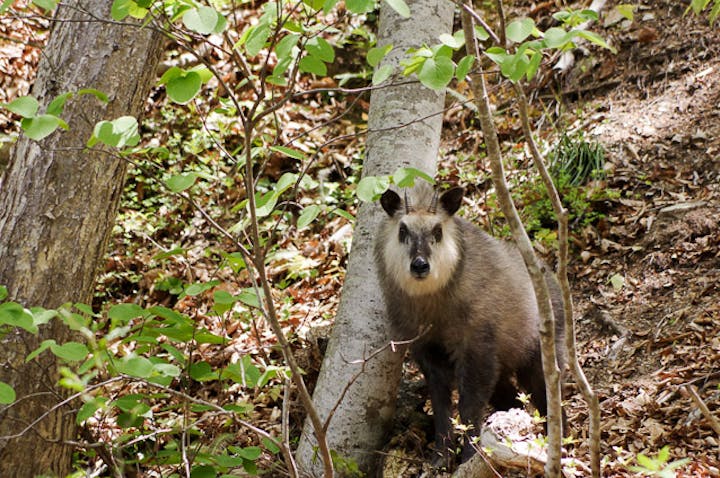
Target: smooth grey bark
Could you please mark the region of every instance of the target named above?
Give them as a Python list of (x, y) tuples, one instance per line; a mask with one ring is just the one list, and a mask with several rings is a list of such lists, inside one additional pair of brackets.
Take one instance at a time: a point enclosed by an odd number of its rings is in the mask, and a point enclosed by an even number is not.
[[(67, 102), (63, 116), (70, 126), (70, 131), (57, 131), (39, 143), (21, 135), (8, 167), (0, 179), (0, 283), (8, 287), (10, 298), (27, 306), (57, 307), (66, 302), (91, 303), (98, 267), (102, 262), (113, 225), (123, 185), (126, 163), (116, 156), (83, 150), (96, 122), (125, 115), (138, 116), (151, 86), (160, 54), (160, 35), (149, 29), (98, 21), (110, 18), (111, 0), (66, 2), (60, 7), (32, 92), (42, 105), (47, 105), (56, 95), (85, 88), (95, 88), (107, 94), (110, 100), (106, 105), (91, 95), (75, 96)], [(16, 389), (18, 401), (10, 407), (0, 409), (0, 475), (4, 478), (42, 476), (66, 476), (70, 470), (72, 449), (65, 442), (75, 437), (77, 429), (71, 407), (62, 407), (28, 429), (29, 425), (63, 399), (64, 393), (56, 387), (58, 376), (56, 362), (48, 352), (26, 364), (23, 358), (43, 340), (51, 338), (62, 344), (70, 338), (70, 331), (55, 323), (42, 329), (38, 337), (16, 330), (0, 338), (0, 380), (10, 384)]]
[[(373, 259), (373, 243), (383, 212), (377, 203), (362, 205), (358, 214), (344, 287), (332, 334), (313, 398), (320, 415), (326, 420), (349, 383), (356, 377), (330, 421), (327, 436), (329, 447), (343, 457), (355, 460), (363, 471), (373, 476), (382, 456), (374, 451), (382, 447), (394, 414), (397, 391), (405, 348), (394, 353), (389, 347), (368, 360), (363, 360), (387, 345), (391, 339)], [(371, 97), (364, 174), (373, 176), (390, 174), (400, 167), (413, 167), (435, 175), (445, 95), (426, 88), (417, 82), (374, 90)], [(381, 10), (377, 45), (393, 44), (393, 49), (384, 61), (396, 65), (410, 47), (438, 43), (438, 34), (451, 33), (454, 5), (446, 0), (416, 0), (409, 2), (411, 17), (404, 20), (383, 2)], [(314, 457), (315, 440), (310, 425), (306, 423), (297, 454), (297, 462), (307, 475), (320, 476), (321, 468)], [(406, 78), (395, 76), (395, 82), (407, 82)]]

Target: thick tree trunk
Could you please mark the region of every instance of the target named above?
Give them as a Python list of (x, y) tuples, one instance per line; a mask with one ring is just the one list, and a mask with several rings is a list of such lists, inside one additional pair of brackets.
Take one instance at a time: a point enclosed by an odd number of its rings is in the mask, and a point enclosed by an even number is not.
[[(111, 100), (105, 105), (90, 94), (72, 98), (66, 105), (63, 117), (70, 125), (70, 131), (57, 132), (39, 142), (20, 137), (8, 168), (0, 180), (0, 283), (8, 287), (11, 299), (29, 306), (53, 308), (67, 302), (90, 303), (98, 268), (102, 261), (113, 224), (122, 188), (126, 165), (124, 161), (107, 154), (82, 151), (97, 121), (140, 113), (151, 84), (160, 53), (159, 35), (151, 30), (109, 24), (94, 19), (110, 19), (111, 0), (74, 2), (58, 10), (55, 25), (41, 62), (33, 94), (45, 106), (58, 94), (86, 88), (95, 88), (107, 94)], [(28, 425), (62, 400), (63, 392), (56, 388), (58, 376), (56, 363), (48, 352), (26, 365), (23, 358), (44, 339), (52, 338), (61, 344), (71, 335), (65, 327), (54, 325), (42, 329), (39, 337), (16, 331), (0, 338), (0, 380), (11, 384), (17, 392), (18, 402), (0, 414), (0, 475), (4, 478), (44, 475), (65, 476), (70, 470), (72, 449), (64, 442), (75, 437), (74, 415), (69, 407), (62, 407), (27, 430)]]
[[(404, 354), (387, 349), (362, 364), (363, 359), (388, 344), (391, 339), (373, 260), (373, 242), (380, 223), (382, 211), (378, 204), (364, 204), (359, 212), (341, 301), (332, 335), (314, 395), (314, 402), (321, 416), (326, 419), (348, 384), (357, 376), (357, 380), (351, 385), (331, 420), (327, 437), (330, 448), (343, 457), (355, 460), (363, 471), (372, 476), (382, 456), (374, 451), (381, 449), (394, 413), (397, 389)], [(416, 83), (375, 90), (371, 97), (366, 159), (364, 163), (364, 175), (389, 175), (399, 167), (415, 167), (433, 175), (436, 168), (445, 95), (430, 90)], [(409, 2), (411, 16), (407, 19), (400, 18), (387, 4), (382, 3), (378, 37), (378, 45), (391, 44), (395, 47), (385, 60), (396, 66), (408, 48), (438, 43), (438, 34), (452, 32), (453, 4), (444, 0), (416, 0)], [(298, 450), (298, 462), (306, 473), (319, 477), (321, 468), (313, 462), (315, 441), (311, 428), (307, 422)]]

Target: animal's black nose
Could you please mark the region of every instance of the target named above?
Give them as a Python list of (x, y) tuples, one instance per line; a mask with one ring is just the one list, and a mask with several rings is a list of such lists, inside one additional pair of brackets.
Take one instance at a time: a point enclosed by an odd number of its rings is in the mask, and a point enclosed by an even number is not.
[(411, 263), (411, 272), (417, 277), (425, 277), (429, 273), (430, 269), (430, 265), (425, 258), (421, 257), (416, 257)]

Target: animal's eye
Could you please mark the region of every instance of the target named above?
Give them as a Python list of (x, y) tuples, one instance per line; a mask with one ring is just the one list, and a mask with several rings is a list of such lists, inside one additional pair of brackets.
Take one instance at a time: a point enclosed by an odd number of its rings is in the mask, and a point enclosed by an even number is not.
[(399, 227), (399, 231), (398, 238), (401, 243), (405, 243), (407, 239), (408, 235), (408, 230), (406, 225), (401, 223)]
[(433, 228), (432, 233), (433, 237), (435, 241), (435, 242), (439, 242), (442, 240), (443, 234), (442, 226), (441, 225), (437, 225)]

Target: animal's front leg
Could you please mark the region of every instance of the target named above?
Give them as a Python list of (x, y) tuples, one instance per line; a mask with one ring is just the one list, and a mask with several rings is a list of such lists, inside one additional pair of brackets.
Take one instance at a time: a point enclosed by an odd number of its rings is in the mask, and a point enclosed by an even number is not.
[(431, 344), (424, 344), (413, 349), (413, 356), (424, 374), (429, 391), (433, 412), (433, 420), (435, 431), (435, 448), (438, 454), (433, 461), (433, 465), (449, 467), (452, 460), (452, 451), (454, 439), (451, 423), (451, 400), (453, 376), (453, 369), (442, 346)]
[(495, 357), (494, 348), (483, 347), (483, 350), (468, 351), (458, 363), (457, 368), (459, 399), (458, 407), (461, 420), (464, 425), (473, 427), (467, 433), (464, 442), (462, 453), (462, 462), (466, 461), (475, 454), (475, 450), (470, 442), (472, 437), (479, 435), (484, 412), (495, 389), (499, 375), (499, 365)]

